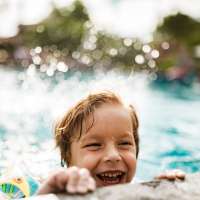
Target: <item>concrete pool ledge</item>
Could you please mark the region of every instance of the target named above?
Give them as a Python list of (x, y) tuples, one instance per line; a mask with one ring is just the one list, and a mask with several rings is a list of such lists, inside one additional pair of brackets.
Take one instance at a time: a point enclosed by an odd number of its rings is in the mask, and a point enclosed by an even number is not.
[(131, 199), (138, 200), (179, 200), (200, 200), (200, 173), (196, 173), (194, 174), (190, 174), (186, 175), (185, 181), (164, 181), (166, 180), (158, 181), (154, 181), (142, 183), (133, 184), (129, 184), (119, 185), (101, 188), (92, 193), (83, 196), (79, 195), (68, 195), (64, 194), (54, 195), (52, 194), (48, 195), (36, 196), (28, 199), (31, 200), (103, 200), (112, 200), (110, 199), (118, 200), (127, 199), (127, 200)]

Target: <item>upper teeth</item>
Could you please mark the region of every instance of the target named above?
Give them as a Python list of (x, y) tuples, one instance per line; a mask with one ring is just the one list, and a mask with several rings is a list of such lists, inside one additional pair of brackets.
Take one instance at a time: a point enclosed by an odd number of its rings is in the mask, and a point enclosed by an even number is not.
[(114, 172), (112, 173), (108, 172), (104, 172), (106, 173), (101, 173), (101, 176), (114, 177), (118, 177), (116, 176), (122, 175), (122, 172)]

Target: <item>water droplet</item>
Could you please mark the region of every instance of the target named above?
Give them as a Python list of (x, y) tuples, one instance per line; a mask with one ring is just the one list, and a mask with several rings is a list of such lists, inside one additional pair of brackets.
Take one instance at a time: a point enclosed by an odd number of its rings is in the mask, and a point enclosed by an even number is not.
[(144, 53), (149, 53), (151, 51), (151, 47), (148, 45), (143, 45), (142, 49)]
[(37, 55), (32, 58), (34, 64), (36, 65), (40, 65), (41, 63), (41, 57)]
[(169, 49), (170, 47), (169, 43), (167, 42), (163, 42), (161, 45), (161, 47), (165, 50)]
[(40, 33), (44, 32), (45, 28), (44, 25), (40, 25), (38, 26), (37, 26), (36, 30), (39, 34)]
[(42, 48), (39, 46), (37, 46), (34, 50), (36, 54), (40, 54), (42, 52)]
[(63, 62), (59, 62), (57, 65), (57, 69), (62, 72), (67, 72), (68, 70), (68, 66)]
[(36, 54), (34, 49), (31, 49), (30, 51), (30, 55), (33, 56), (37, 55)]
[(72, 57), (75, 59), (79, 59), (80, 57), (80, 52), (76, 51), (75, 50), (72, 54)]
[(156, 62), (154, 60), (150, 60), (148, 61), (148, 65), (150, 68), (154, 68), (156, 66)]
[(36, 72), (36, 66), (34, 64), (30, 64), (27, 70), (27, 75), (30, 76), (34, 76)]
[(158, 58), (159, 56), (160, 55), (158, 50), (154, 49), (153, 51), (152, 49), (151, 56), (154, 58)]
[(90, 41), (88, 42), (95, 43), (96, 43), (97, 39), (98, 38), (94, 35), (91, 35), (88, 40)]
[(58, 50), (57, 50), (53, 52), (53, 55), (57, 58), (59, 58), (61, 56), (61, 52)]
[(54, 69), (52, 68), (48, 68), (46, 72), (47, 75), (49, 76), (53, 76), (54, 74)]
[(137, 64), (143, 64), (145, 60), (143, 55), (139, 54), (137, 56), (136, 54), (135, 61)]
[(109, 54), (112, 56), (116, 56), (118, 53), (117, 49), (113, 48), (112, 47), (109, 51)]
[(83, 45), (83, 48), (89, 50), (94, 50), (96, 48), (96, 44), (93, 43), (88, 41), (85, 41)]
[(49, 67), (45, 64), (42, 64), (40, 67), (40, 71), (42, 72), (46, 72), (48, 68)]
[(127, 38), (123, 40), (124, 45), (128, 47), (132, 45), (133, 41), (131, 40), (133, 39)]
[(83, 55), (81, 59), (82, 63), (86, 64), (86, 65), (90, 64), (91, 60), (91, 58), (87, 55)]

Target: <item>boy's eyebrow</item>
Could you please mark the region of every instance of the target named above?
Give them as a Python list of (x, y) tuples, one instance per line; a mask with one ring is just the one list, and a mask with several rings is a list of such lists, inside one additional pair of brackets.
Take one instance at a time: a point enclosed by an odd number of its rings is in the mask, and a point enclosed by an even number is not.
[(128, 133), (123, 134), (125, 135), (121, 135), (121, 138), (129, 138), (134, 139), (134, 135), (131, 133), (132, 134)]

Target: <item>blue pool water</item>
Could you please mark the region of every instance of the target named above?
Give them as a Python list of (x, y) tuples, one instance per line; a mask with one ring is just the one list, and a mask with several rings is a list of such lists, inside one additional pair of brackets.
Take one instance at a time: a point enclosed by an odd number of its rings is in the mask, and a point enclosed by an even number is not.
[(78, 100), (89, 92), (98, 89), (111, 89), (119, 93), (126, 101), (135, 105), (139, 115), (140, 123), (140, 151), (136, 178), (143, 180), (149, 180), (164, 170), (178, 168), (182, 169), (189, 173), (200, 171), (200, 148), (199, 144), (200, 138), (200, 85), (195, 83), (190, 86), (182, 86), (177, 84), (163, 85), (153, 85), (145, 75), (123, 75), (116, 72), (102, 73), (98, 73), (94, 75), (82, 74), (78, 72), (73, 75), (58, 74), (52, 78), (40, 74), (34, 71), (32, 73), (0, 70), (0, 77), (1, 82), (0, 87), (0, 169), (1, 173), (27, 173), (32, 175), (45, 177), (53, 169), (59, 167), (60, 163), (59, 154), (54, 145), (53, 136), (53, 126), (55, 119), (63, 113)]

